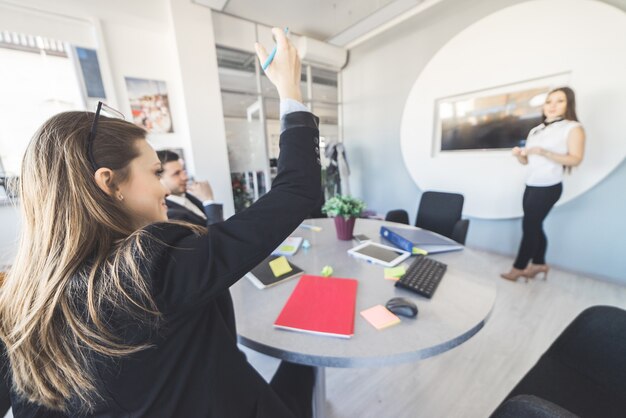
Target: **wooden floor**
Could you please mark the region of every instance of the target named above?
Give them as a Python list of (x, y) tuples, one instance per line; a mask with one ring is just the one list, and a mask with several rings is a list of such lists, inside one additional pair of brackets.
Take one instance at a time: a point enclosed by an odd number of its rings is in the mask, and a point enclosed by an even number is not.
[[(626, 287), (566, 272), (551, 270), (547, 281), (540, 280), (512, 283), (499, 278), (498, 274), (509, 269), (513, 259), (495, 255), (490, 274), (497, 286), (496, 304), (487, 325), (474, 337), (460, 346), (442, 355), (416, 363), (384, 368), (366, 369), (327, 369), (327, 418), (388, 418), (411, 417), (480, 418), (488, 416), (573, 318), (587, 307), (600, 304), (618, 306), (626, 309)], [(267, 380), (271, 377), (278, 364), (277, 360), (245, 349), (250, 361)]]

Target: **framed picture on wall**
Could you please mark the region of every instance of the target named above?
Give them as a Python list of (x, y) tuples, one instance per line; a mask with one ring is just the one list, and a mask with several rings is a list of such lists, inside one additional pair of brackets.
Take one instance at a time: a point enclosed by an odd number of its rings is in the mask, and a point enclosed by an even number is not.
[(555, 87), (568, 84), (569, 72), (563, 73), (462, 94), (438, 99), (435, 104), (434, 152), (511, 149), (516, 146), (523, 146), (530, 130), (542, 122), (542, 107), (548, 92)]
[(174, 132), (168, 97), (167, 87), (164, 81), (141, 79), (137, 78), (125, 77), (126, 85), (134, 123), (144, 128), (150, 133), (170, 133)]

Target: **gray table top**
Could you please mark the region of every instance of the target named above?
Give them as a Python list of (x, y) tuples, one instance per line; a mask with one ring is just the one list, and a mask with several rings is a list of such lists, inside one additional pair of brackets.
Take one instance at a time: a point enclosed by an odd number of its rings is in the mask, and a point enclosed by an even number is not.
[[(334, 270), (333, 277), (358, 279), (354, 337), (347, 339), (276, 329), (273, 324), (299, 279), (294, 279), (260, 291), (244, 277), (231, 288), (237, 320), (237, 327), (240, 343), (264, 354), (288, 361), (315, 366), (336, 367), (369, 367), (390, 365), (427, 358), (449, 350), (469, 339), (481, 329), (489, 316), (495, 301), (496, 293), (493, 281), (480, 277), (481, 266), (488, 262), (488, 254), (466, 248), (461, 251), (431, 256), (449, 265), (448, 269), (432, 299), (427, 299), (411, 292), (395, 287), (392, 281), (384, 279), (383, 267), (350, 256), (345, 252), (357, 244), (353, 241), (341, 241), (337, 239), (333, 219), (313, 219), (304, 222), (322, 227), (320, 232), (299, 228), (291, 234), (310, 240), (311, 248), (301, 249), (288, 260), (305, 270), (306, 274), (319, 275), (324, 265), (331, 265)], [(417, 304), (419, 311), (417, 318), (401, 318), (401, 324), (379, 331), (372, 326), (358, 313), (377, 304), (384, 305), (388, 299), (397, 296), (406, 297)], [(400, 225), (377, 220), (357, 219), (354, 234), (365, 234), (377, 242), (381, 242), (379, 231), (381, 225)], [(404, 262), (410, 265), (412, 257)]]

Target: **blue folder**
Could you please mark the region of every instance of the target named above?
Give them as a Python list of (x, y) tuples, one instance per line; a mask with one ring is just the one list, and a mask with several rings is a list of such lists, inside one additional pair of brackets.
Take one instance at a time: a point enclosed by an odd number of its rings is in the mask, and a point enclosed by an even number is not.
[(413, 254), (419, 253), (422, 250), (430, 254), (461, 250), (465, 247), (453, 240), (436, 233), (423, 229), (408, 229), (403, 228), (382, 226), (380, 230), (380, 235), (387, 240), (398, 247)]

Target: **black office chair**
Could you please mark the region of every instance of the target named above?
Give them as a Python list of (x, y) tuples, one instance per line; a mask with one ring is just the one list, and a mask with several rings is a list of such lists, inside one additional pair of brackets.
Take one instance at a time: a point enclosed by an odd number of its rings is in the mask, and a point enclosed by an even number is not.
[(418, 227), (430, 230), (438, 233), (447, 237), (451, 237), (455, 225), (461, 218), (464, 199), (463, 195), (455, 193), (451, 193), (427, 191), (423, 193), (420, 202), (415, 224)]
[(583, 311), (561, 334), (533, 367), (515, 387), (491, 416), (493, 418), (534, 417), (540, 418), (601, 417), (606, 418), (626, 416), (626, 311), (615, 307), (605, 306), (594, 306)]
[(404, 210), (401, 209), (397, 210), (392, 210), (388, 212), (387, 213), (385, 217), (385, 221), (387, 221), (405, 224), (409, 225), (409, 220), (408, 213)]
[[(461, 219), (464, 200), (463, 194), (428, 191), (422, 194), (416, 218), (415, 226), (435, 232), (450, 238), (464, 245), (466, 240), (469, 227), (469, 220), (465, 219)], [(384, 220), (395, 222), (409, 224), (408, 214), (405, 210), (400, 209), (389, 211)]]

